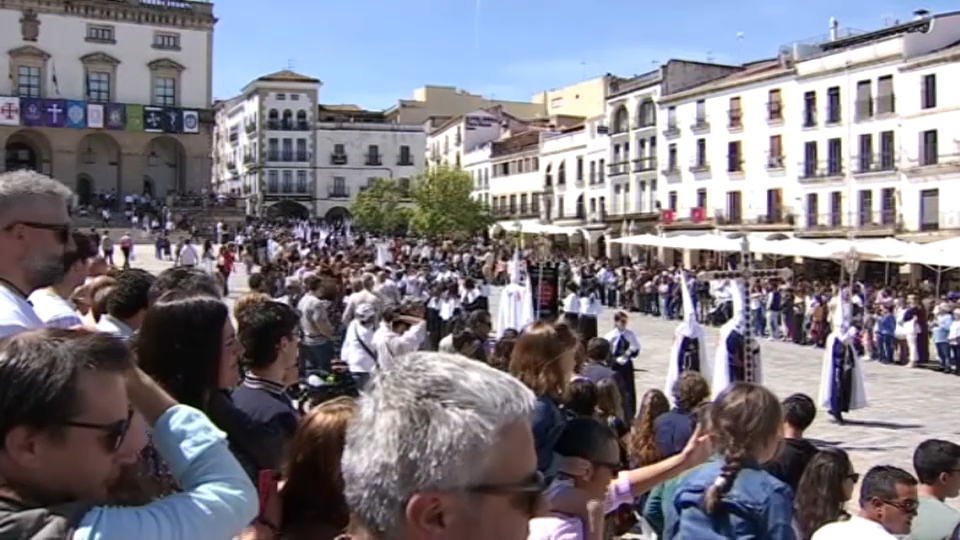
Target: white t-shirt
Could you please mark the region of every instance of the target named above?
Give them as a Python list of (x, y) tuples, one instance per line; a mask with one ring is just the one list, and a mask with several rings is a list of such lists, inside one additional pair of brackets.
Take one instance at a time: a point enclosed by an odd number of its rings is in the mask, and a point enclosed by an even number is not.
[(46, 327), (69, 329), (82, 325), (83, 321), (80, 314), (70, 302), (49, 289), (39, 289), (30, 294), (28, 299), (33, 305), (34, 312)]
[(376, 354), (376, 346), (374, 339), (375, 330), (361, 325), (359, 321), (355, 319), (350, 322), (345, 332), (341, 352), (341, 359), (347, 364), (350, 371), (356, 373), (372, 373), (376, 367), (376, 358), (371, 353)]
[(28, 301), (16, 291), (12, 290), (9, 285), (0, 283), (0, 338), (5, 338), (29, 330), (41, 328), (45, 325)]
[(811, 540), (896, 540), (897, 537), (886, 531), (883, 526), (878, 523), (857, 516), (853, 516), (847, 521), (829, 523), (816, 530), (812, 536)]
[(181, 250), (179, 254), (179, 261), (181, 265), (194, 266), (198, 264), (199, 257), (196, 250), (192, 244), (186, 244)]

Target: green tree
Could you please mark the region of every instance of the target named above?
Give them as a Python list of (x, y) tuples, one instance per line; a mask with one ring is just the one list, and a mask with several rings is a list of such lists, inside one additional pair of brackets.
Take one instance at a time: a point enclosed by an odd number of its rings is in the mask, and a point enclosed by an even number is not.
[(460, 236), (479, 232), (493, 223), (492, 217), (483, 203), (470, 197), (475, 185), (470, 174), (460, 169), (443, 167), (422, 174), (414, 180), (412, 193), (415, 204), (411, 218), (411, 226), (414, 231), (429, 237), (441, 237)]
[(409, 225), (410, 217), (410, 209), (401, 205), (409, 197), (395, 180), (379, 178), (368, 188), (360, 192), (350, 209), (354, 222), (357, 226), (374, 233), (393, 233), (403, 230)]

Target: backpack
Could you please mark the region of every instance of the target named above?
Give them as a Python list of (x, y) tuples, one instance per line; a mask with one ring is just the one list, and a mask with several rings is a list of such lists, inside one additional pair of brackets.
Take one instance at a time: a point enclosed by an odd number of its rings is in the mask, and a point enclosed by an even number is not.
[(0, 540), (69, 540), (82, 519), (95, 505), (85, 502), (73, 502), (47, 507), (31, 507), (22, 502), (5, 497), (0, 497)]

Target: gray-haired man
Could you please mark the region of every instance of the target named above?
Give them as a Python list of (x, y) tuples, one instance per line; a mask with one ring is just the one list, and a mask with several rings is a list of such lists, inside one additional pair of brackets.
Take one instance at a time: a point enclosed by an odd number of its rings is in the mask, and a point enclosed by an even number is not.
[(540, 508), (543, 480), (538, 471), (530, 420), (536, 398), (528, 388), (509, 375), (462, 356), (428, 352), (406, 354), (376, 372), (359, 399), (359, 412), (348, 430), (342, 465), (347, 503), (365, 538), (414, 540), (526, 540), (529, 522)]

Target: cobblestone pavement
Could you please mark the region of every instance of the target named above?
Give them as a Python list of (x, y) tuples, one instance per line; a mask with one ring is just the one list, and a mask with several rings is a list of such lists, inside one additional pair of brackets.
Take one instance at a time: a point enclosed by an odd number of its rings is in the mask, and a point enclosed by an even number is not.
[[(807, 435), (817, 444), (841, 447), (849, 453), (857, 471), (864, 474), (873, 465), (884, 464), (895, 465), (912, 472), (912, 454), (917, 445), (925, 439), (938, 438), (960, 441), (960, 419), (950, 417), (950, 411), (960, 411), (960, 378), (925, 370), (883, 365), (876, 362), (866, 362), (865, 369), (869, 407), (846, 415), (848, 422), (844, 425), (833, 424), (825, 410), (821, 411)], [(823, 350), (781, 342), (763, 341), (761, 345), (764, 365), (765, 384), (782, 397), (798, 391), (817, 399)], [(636, 382), (640, 393), (650, 388), (664, 388), (668, 356), (677, 322), (631, 313), (629, 325), (639, 336), (643, 349), (637, 362)], [(168, 267), (171, 263), (155, 261), (150, 246), (137, 246), (137, 266), (156, 272)], [(246, 276), (241, 273), (232, 276), (230, 302), (246, 290)], [(612, 311), (608, 310), (601, 317), (600, 335), (612, 329)], [(717, 329), (707, 327), (707, 341), (711, 354), (718, 338)], [(497, 314), (498, 289), (491, 299), (491, 312)], [(955, 505), (960, 509), (960, 500)]]

